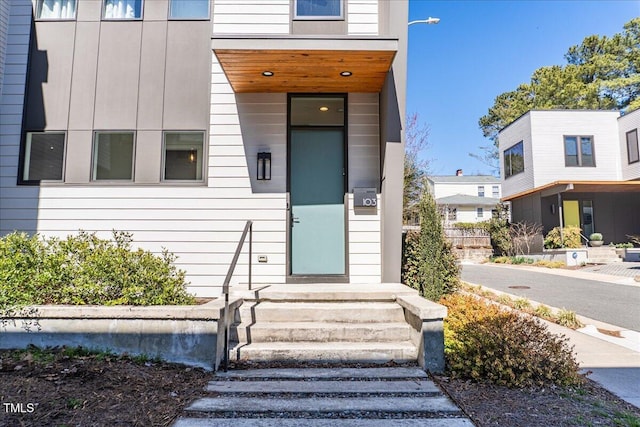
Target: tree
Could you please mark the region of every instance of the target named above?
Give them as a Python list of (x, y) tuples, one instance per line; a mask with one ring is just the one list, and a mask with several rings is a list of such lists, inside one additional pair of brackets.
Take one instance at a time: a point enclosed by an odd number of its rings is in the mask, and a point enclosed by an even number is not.
[(533, 74), (529, 83), (520, 84), (517, 89), (498, 95), (486, 114), (478, 120), (484, 136), (489, 138), (494, 144), (481, 148), (484, 153), (471, 156), (490, 161), (494, 166), (498, 164), (497, 136), (499, 131), (523, 114), (532, 109), (617, 109), (631, 111), (640, 108), (640, 18), (635, 18), (624, 25), (623, 32), (610, 37), (594, 35), (586, 37), (580, 45), (570, 47), (565, 57), (567, 64), (538, 68)]
[(441, 220), (435, 201), (429, 191), (424, 191), (419, 203), (420, 225), (420, 231), (412, 231), (407, 233), (405, 244), (403, 268), (403, 283), (418, 290), (422, 296), (433, 301), (437, 301), (446, 294), (454, 292), (459, 284), (460, 267), (457, 262), (457, 258), (450, 243), (445, 236)]
[(407, 117), (406, 121), (404, 171), (403, 214), (403, 222), (407, 223), (418, 216), (418, 203), (425, 188), (425, 181), (429, 164), (428, 160), (421, 156), (428, 147), (428, 137), (429, 131), (428, 127), (420, 122), (418, 113), (413, 113)]

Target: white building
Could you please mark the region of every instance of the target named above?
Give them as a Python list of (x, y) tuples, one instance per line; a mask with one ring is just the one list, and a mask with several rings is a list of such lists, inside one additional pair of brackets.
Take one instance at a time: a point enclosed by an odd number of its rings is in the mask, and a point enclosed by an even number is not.
[(541, 224), (547, 233), (551, 228), (561, 225), (574, 225), (582, 228), (585, 237), (594, 232), (602, 233), (606, 242), (626, 242), (628, 234), (640, 234), (640, 163), (638, 143), (638, 129), (640, 125), (640, 110), (624, 115), (617, 111), (559, 110), (542, 111), (534, 110), (526, 113), (502, 130), (499, 134), (499, 148), (502, 180), (503, 200), (511, 202), (513, 221), (526, 221)]
[(455, 175), (445, 176), (428, 176), (428, 184), (438, 206), (445, 214), (445, 222), (449, 223), (462, 222), (481, 222), (490, 219), (502, 195), (500, 179), (493, 176), (483, 175), (464, 176), (461, 169)]

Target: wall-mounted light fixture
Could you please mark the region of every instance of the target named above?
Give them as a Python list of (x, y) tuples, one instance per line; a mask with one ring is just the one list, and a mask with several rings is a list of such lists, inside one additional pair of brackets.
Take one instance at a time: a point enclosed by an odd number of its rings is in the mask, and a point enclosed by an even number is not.
[(350, 71), (345, 70), (345, 71), (340, 72), (340, 75), (344, 77), (348, 77), (352, 76), (353, 73)]
[(257, 155), (257, 180), (271, 180), (271, 152), (259, 152)]
[(266, 70), (262, 72), (262, 76), (267, 77), (272, 77), (274, 74), (274, 72), (267, 70)]

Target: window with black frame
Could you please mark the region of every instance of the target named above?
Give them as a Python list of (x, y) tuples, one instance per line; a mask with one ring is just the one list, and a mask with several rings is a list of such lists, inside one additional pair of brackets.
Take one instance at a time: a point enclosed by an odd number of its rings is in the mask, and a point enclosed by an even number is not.
[(503, 154), (504, 156), (504, 170), (505, 178), (524, 172), (524, 162), (523, 141), (520, 142), (505, 150)]

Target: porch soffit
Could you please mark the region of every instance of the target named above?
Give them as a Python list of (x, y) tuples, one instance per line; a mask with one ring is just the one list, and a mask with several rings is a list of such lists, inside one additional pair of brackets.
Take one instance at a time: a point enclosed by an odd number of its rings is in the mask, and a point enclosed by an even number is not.
[(538, 193), (546, 195), (561, 193), (601, 193), (605, 192), (610, 193), (640, 193), (640, 181), (557, 181), (526, 191), (502, 198), (503, 201), (511, 201), (519, 198)]
[[(265, 38), (213, 38), (212, 45), (214, 52), (235, 93), (332, 93), (355, 92), (380, 92), (397, 50), (398, 45), (397, 40), (376, 38), (364, 39), (344, 38), (346, 39), (292, 38)], [(273, 76), (267, 78), (261, 74), (265, 71), (273, 72)], [(352, 72), (352, 76), (344, 77), (339, 74), (344, 71)]]

